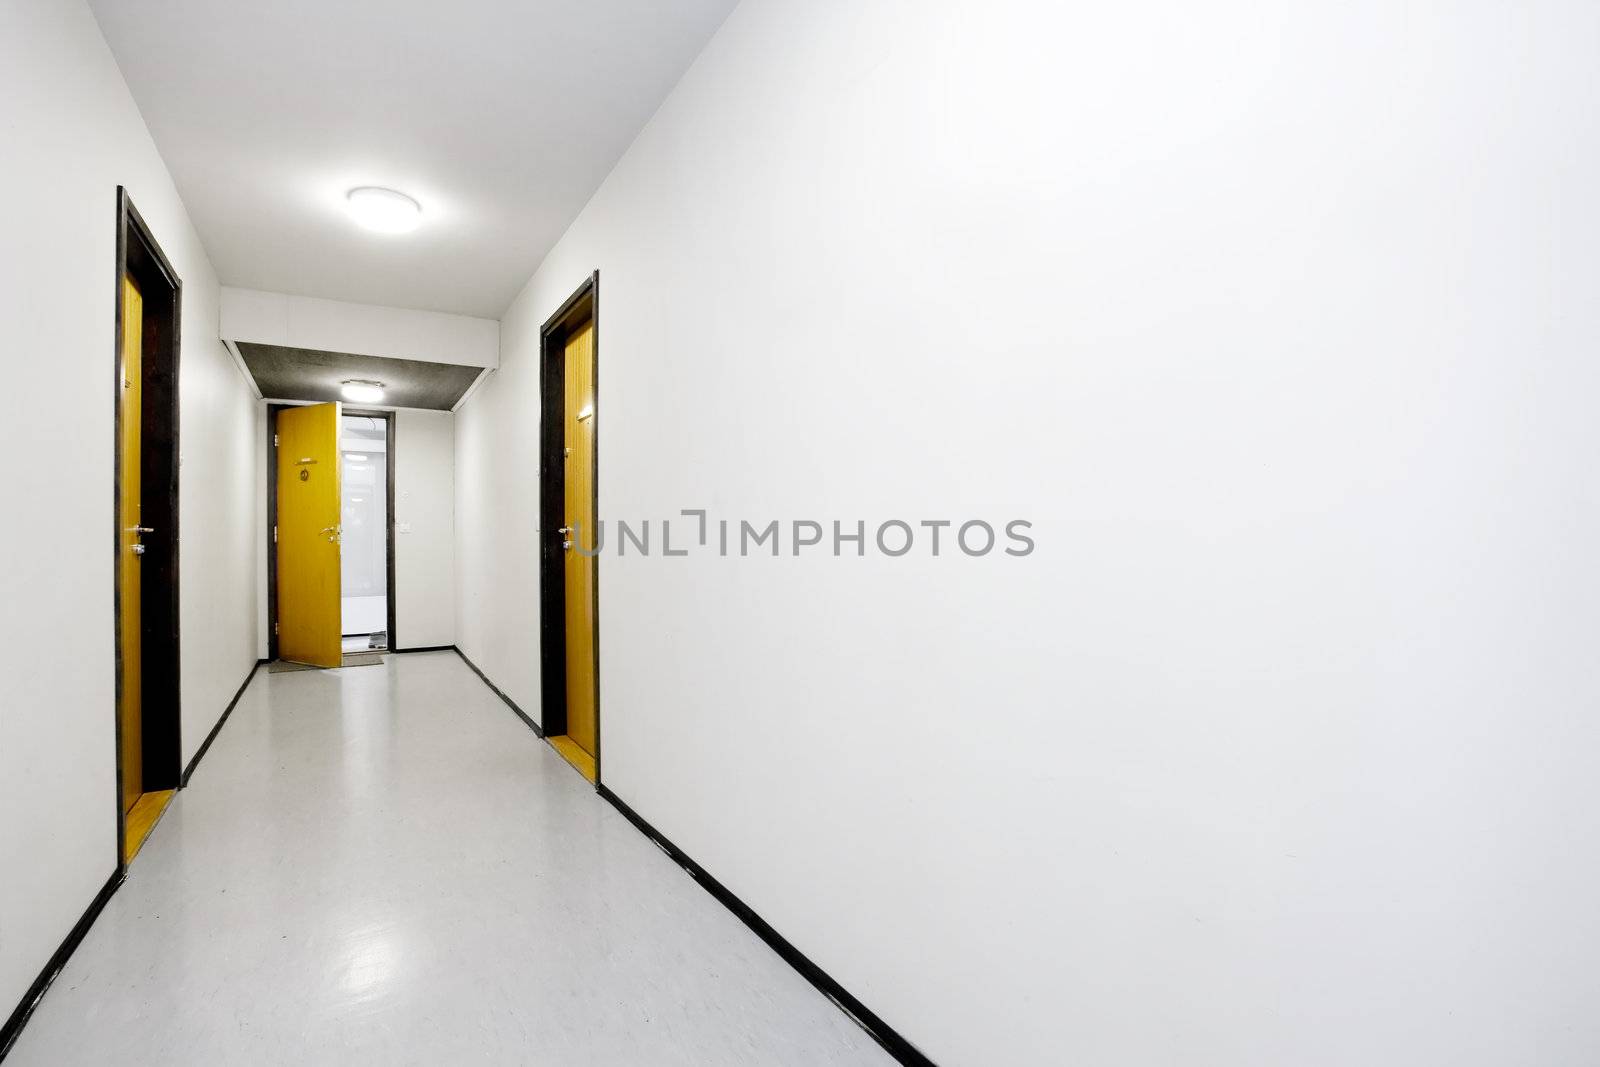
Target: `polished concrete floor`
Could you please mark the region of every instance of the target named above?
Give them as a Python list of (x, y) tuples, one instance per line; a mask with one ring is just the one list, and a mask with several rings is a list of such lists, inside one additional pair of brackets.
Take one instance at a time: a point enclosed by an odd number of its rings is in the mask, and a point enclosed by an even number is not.
[(502, 704), (452, 652), (390, 656), (382, 667), (256, 676), (186, 790), (179, 793), (120, 887), (23, 1032), (5, 1067), (90, 1064), (529, 1064), (558, 1065), (889, 1064), (887, 1054), (609, 806)]

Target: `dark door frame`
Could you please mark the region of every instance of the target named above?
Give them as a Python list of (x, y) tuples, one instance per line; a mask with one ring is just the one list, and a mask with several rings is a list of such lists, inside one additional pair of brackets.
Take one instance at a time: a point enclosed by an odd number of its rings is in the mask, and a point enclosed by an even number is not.
[[(267, 406), (266, 433), (267, 457), (266, 480), (266, 530), (268, 585), (268, 626), (268, 661), (278, 660), (278, 613), (277, 558), (275, 535), (277, 520), (277, 462), (276, 428), (278, 412), (309, 404), (269, 402)], [(386, 467), (386, 618), (388, 651), (393, 652), (399, 648), (396, 635), (395, 526), (395, 469), (396, 411), (341, 407), (341, 415), (385, 419)], [(341, 478), (341, 512), (343, 503)]]
[(179, 368), (182, 312), (182, 282), (123, 186), (116, 187), (115, 338), (113, 348), (113, 612), (115, 639), (115, 695), (117, 870), (123, 873), (126, 824), (122, 801), (123, 760), (121, 711), (124, 681), (124, 662), (121, 638), (121, 541), (120, 518), (122, 445), (121, 394), (124, 277), (130, 277), (141, 292), (143, 306), (141, 436), (141, 522), (154, 530), (145, 536), (141, 580), (141, 718), (143, 778), (147, 792), (179, 787), (181, 779), (181, 713), (179, 564), (180, 418)]
[[(595, 435), (592, 468), (594, 513), (590, 523), (598, 521), (598, 460), (600, 448), (599, 385), (598, 270), (594, 271), (543, 325), (540, 332), (540, 586), (541, 728), (547, 738), (567, 733), (565, 595), (563, 536), (559, 532), (564, 523), (564, 357), (566, 340), (576, 330), (591, 323), (595, 394)], [(595, 557), (593, 624), (596, 729), (594, 754), (597, 789), (601, 781), (602, 754), (599, 610), (600, 559)], [(594, 545), (598, 527), (582, 532), (585, 542)]]

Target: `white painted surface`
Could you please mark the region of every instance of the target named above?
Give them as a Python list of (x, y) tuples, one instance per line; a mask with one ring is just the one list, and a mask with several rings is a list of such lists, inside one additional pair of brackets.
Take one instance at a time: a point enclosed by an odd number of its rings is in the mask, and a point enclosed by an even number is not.
[[(347, 635), (387, 630), (386, 604), (389, 583), (387, 477), (385, 446), (386, 426), (382, 420), (344, 417), (340, 442), (341, 480), (340, 582), (341, 604), (341, 633)], [(357, 436), (352, 429), (371, 426), (366, 436)]]
[(346, 596), (341, 598), (341, 627), (343, 635), (367, 635), (387, 630), (387, 596), (373, 596)]
[(498, 360), (498, 323), (495, 319), (359, 304), (223, 286), (221, 294), (221, 335), (225, 340), (480, 367), (495, 367)]
[[(276, 0), (268, 5), (176, 0), (151, 5), (97, 0), (92, 3), (225, 282), (231, 285), (365, 303), (498, 317), (728, 11), (734, 0), (584, 0), (460, 0), (445, 6), (428, 0)], [(423, 226), (407, 236), (376, 234), (355, 226), (346, 213), (344, 196), (352, 187), (375, 184), (405, 191), (423, 204)]]
[(604, 780), (837, 979), (942, 1064), (1592, 1063), (1600, 1053), (1591, 961), (1600, 953), (1595, 635), (1600, 629), (1595, 397), (1600, 391), (1600, 189), (1593, 5), (1306, 4), (770, 3), (738, 8), (543, 265), (502, 322), (502, 366), (458, 413), (459, 644), (515, 701), (537, 709), (537, 327), (593, 268), (600, 268), (599, 497), (606, 518), (659, 518), (696, 506), (730, 518), (1031, 518), (1040, 547), (1031, 558), (604, 558), (600, 572)]
[(395, 430), (396, 522), (396, 647), (409, 648), (453, 645), (456, 641), (454, 414), (410, 409), (398, 412)]
[(0, 453), (6, 456), (8, 510), (0, 528), (4, 612), (0, 612), (0, 833), (0, 1012), (8, 1015), (116, 866), (113, 532), (115, 193), (124, 184), (184, 282), (181, 367), (181, 522), (182, 756), (186, 763), (205, 738), (255, 659), (253, 450), (250, 390), (217, 338), (217, 282), (210, 264), (88, 8), (77, 0), (8, 0), (0, 11), (0, 200), (9, 205), (0, 260), (0, 322), (4, 322), (6, 388), (0, 392)]

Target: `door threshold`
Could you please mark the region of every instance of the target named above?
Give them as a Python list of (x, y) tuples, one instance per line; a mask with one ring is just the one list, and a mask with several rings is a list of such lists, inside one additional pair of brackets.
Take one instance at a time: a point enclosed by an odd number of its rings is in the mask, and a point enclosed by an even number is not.
[(270, 661), (267, 668), (269, 674), (304, 671), (310, 671), (330, 669), (317, 665), (282, 659)]
[(590, 783), (595, 783), (597, 779), (595, 758), (583, 749), (567, 735), (546, 738), (550, 745)]
[(142, 793), (128, 811), (125, 818), (124, 843), (124, 863), (129, 863), (138, 853), (175, 793), (173, 789)]

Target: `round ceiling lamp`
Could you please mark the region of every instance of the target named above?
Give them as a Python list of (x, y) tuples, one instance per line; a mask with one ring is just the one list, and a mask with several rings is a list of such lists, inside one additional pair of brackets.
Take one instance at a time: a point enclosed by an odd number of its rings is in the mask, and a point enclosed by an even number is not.
[(391, 189), (370, 186), (351, 189), (347, 195), (347, 206), (354, 220), (360, 225), (373, 231), (387, 233), (403, 233), (415, 230), (421, 221), (421, 206), (415, 199)]
[(369, 380), (346, 380), (341, 383), (341, 392), (344, 399), (359, 403), (381, 403), (385, 395), (383, 383)]

